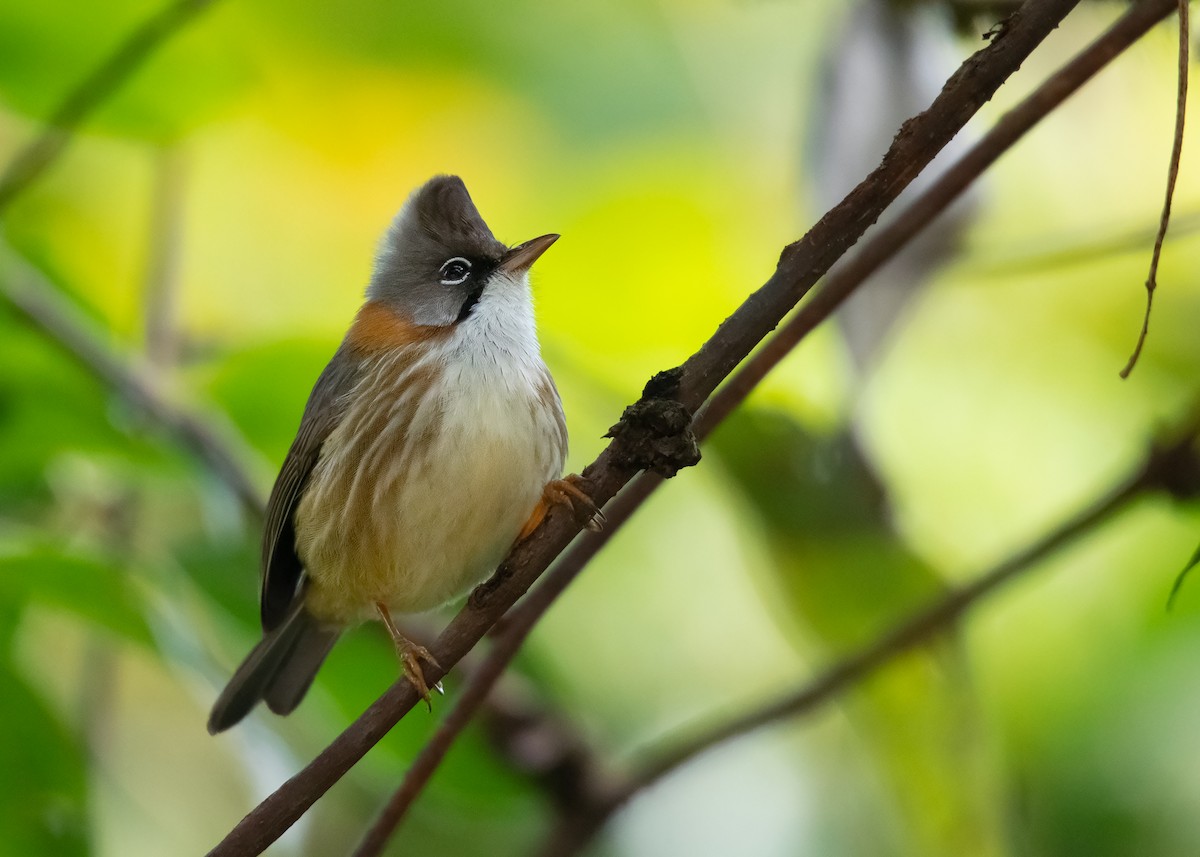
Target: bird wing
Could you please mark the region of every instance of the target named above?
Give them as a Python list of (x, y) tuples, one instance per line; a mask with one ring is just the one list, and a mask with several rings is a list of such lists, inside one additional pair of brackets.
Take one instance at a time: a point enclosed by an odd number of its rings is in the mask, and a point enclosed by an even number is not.
[(261, 618), (264, 631), (269, 632), (284, 621), (298, 592), (303, 575), (303, 567), (296, 549), (294, 515), (310, 476), (319, 459), (322, 445), (340, 421), (345, 411), (347, 397), (360, 376), (361, 362), (344, 344), (321, 373), (310, 395), (296, 436), (287, 454), (271, 493), (267, 509), (262, 551)]

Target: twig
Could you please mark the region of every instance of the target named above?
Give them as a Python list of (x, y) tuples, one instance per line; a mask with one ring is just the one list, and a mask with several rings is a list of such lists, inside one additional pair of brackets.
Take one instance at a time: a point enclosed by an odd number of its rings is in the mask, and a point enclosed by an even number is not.
[(236, 441), (234, 432), (221, 427), (219, 417), (214, 414), (201, 415), (174, 403), (155, 372), (140, 359), (118, 355), (94, 333), (78, 311), (32, 266), (6, 252), (0, 282), (0, 293), (22, 315), (77, 360), (82, 367), (116, 391), (120, 396), (163, 426), (184, 447), (210, 468), (236, 495), (248, 510), (260, 517), (265, 513), (265, 496), (249, 473), (246, 463), (254, 459), (252, 452)]
[(178, 334), (175, 317), (180, 283), (180, 263), (183, 238), (184, 184), (183, 159), (178, 147), (163, 147), (154, 153), (154, 178), (148, 229), (148, 249), (143, 287), (144, 321), (144, 346), (148, 363), (158, 373), (170, 373), (178, 358)]
[(159, 47), (212, 4), (215, 0), (176, 0), (153, 15), (136, 28), (98, 67), (69, 93), (47, 120), (45, 129), (13, 158), (0, 178), (0, 218), (19, 195), (28, 189), (61, 154), (71, 141), (75, 132), (94, 110), (122, 85)]
[[(827, 277), (824, 285), (781, 331), (767, 341), (716, 393), (695, 418), (694, 432), (702, 440), (747, 397), (765, 375), (867, 278), (944, 209), (1018, 139), (1145, 32), (1170, 9), (1156, 15), (1148, 2), (1132, 10), (1085, 50), (1008, 113), (991, 130), (885, 228), (872, 237), (855, 257)], [(645, 472), (624, 490), (606, 512), (608, 524), (604, 533), (586, 535), (555, 565), (541, 585), (505, 617), (505, 624), (481, 667), (471, 675), (466, 687), (439, 729), (414, 760), (401, 783), (355, 853), (355, 857), (375, 857), (457, 737), (543, 613), (605, 543), (663, 480)]]
[(1169, 223), (1173, 198), (1181, 161), (1189, 74), (1189, 52), (1190, 32), (1188, 0), (1178, 0), (1179, 33), (1177, 102), (1174, 136), (1164, 203), (1154, 244), (1148, 277), (1145, 283), (1146, 303), (1142, 324), (1134, 349), (1125, 366), (1119, 374), (1122, 379), (1127, 379), (1137, 363), (1147, 338), (1154, 293), (1157, 286), (1157, 272), (1162, 248)]
[(1200, 564), (1200, 547), (1198, 547), (1188, 562), (1176, 577), (1168, 596), (1166, 607), (1168, 611), (1172, 609), (1186, 579), (1195, 567)]
[[(823, 673), (778, 700), (679, 743), (676, 747), (663, 751), (593, 806), (573, 818), (565, 819), (548, 839), (539, 857), (567, 857), (578, 852), (605, 823), (609, 817), (634, 796), (684, 764), (717, 745), (777, 721), (810, 712), (905, 653), (944, 632), (999, 587), (1027, 571), (1113, 516), (1134, 498), (1147, 490), (1165, 490), (1181, 496), (1193, 496), (1200, 488), (1200, 462), (1193, 448), (1198, 426), (1194, 415), (1175, 441), (1166, 446), (1152, 448), (1142, 465), (1103, 497), (1041, 539), (990, 570), (971, 583), (948, 593), (829, 667)], [(1187, 485), (1180, 485), (1179, 472), (1187, 473)]]
[[(714, 336), (675, 373), (680, 383), (673, 397), (689, 411), (694, 410), (852, 244), (1080, 0), (1032, 0), (1010, 19), (1004, 31), (963, 64), (927, 111), (904, 125), (879, 167), (810, 230), (804, 238), (785, 249), (775, 274), (720, 326)], [(364, 755), (417, 701), (410, 682), (401, 678), (310, 763), (249, 813), (210, 853), (215, 856), (260, 854)], [(579, 522), (560, 510), (554, 510), (534, 534), (513, 550), (492, 581), (479, 588), (430, 649), (442, 666), (452, 667), (529, 587), (580, 530)], [(641, 469), (627, 436), (621, 434), (583, 472), (593, 499), (602, 507)], [(445, 671), (432, 667), (426, 671), (426, 680), (439, 681)], [(643, 401), (664, 401), (661, 396), (649, 395)]]

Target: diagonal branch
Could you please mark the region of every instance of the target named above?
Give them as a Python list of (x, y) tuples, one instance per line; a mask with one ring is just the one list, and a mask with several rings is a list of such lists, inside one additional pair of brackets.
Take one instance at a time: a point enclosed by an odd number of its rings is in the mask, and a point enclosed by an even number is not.
[(199, 414), (174, 402), (161, 380), (161, 375), (140, 359), (117, 354), (105, 344), (71, 303), (35, 269), (10, 252), (3, 255), (3, 274), (0, 278), (0, 295), (30, 322), (127, 401), (162, 425), (182, 446), (212, 470), (236, 495), (246, 508), (259, 517), (265, 515), (265, 496), (249, 474), (247, 463), (254, 460), (254, 455), (244, 444), (237, 441), (236, 433), (220, 424), (215, 413)]
[[(1159, 15), (1150, 4), (1141, 4), (1125, 16), (1000, 120), (996, 125), (885, 228), (874, 234), (850, 261), (828, 277), (822, 288), (719, 389), (694, 420), (696, 438), (703, 439), (741, 403), (765, 375), (867, 278), (941, 212), (1017, 140), (1148, 30), (1165, 12)], [(376, 856), (449, 749), (542, 615), (587, 563), (618, 530), (646, 497), (664, 482), (662, 478), (646, 472), (621, 493), (606, 512), (608, 526), (602, 534), (590, 534), (575, 544), (533, 593), (510, 611), (493, 647), (433, 737), (413, 761), (402, 782), (355, 853), (355, 857)]]
[[(680, 369), (654, 379), (639, 404), (650, 407), (674, 400), (693, 412), (867, 228), (1075, 6), (1079, 0), (1031, 0), (1015, 13), (984, 49), (968, 59), (948, 83), (928, 111), (904, 124), (880, 166), (797, 242), (785, 248), (774, 276), (739, 307)], [(364, 755), (417, 701), (410, 683), (401, 678), (309, 764), (247, 815), (209, 854), (214, 855), (248, 855), (261, 853)], [(554, 511), (531, 537), (514, 549), (491, 582), (479, 588), (430, 649), (439, 663), (451, 668), (521, 596), (579, 531), (579, 525), (561, 511)], [(638, 455), (628, 432), (621, 432), (583, 475), (598, 506), (606, 503), (642, 469), (672, 464)], [(440, 680), (445, 670), (430, 668), (427, 680)], [(1146, 0), (1144, 4), (1155, 8), (1168, 0)]]
[(1200, 460), (1193, 446), (1199, 425), (1194, 414), (1184, 429), (1176, 433), (1170, 443), (1152, 448), (1141, 465), (1102, 497), (1050, 533), (965, 586), (953, 589), (790, 693), (746, 715), (698, 733), (674, 747), (663, 750), (636, 773), (591, 806), (562, 821), (547, 840), (540, 857), (567, 857), (578, 852), (620, 807), (636, 795), (691, 760), (722, 743), (779, 720), (808, 713), (912, 649), (931, 641), (1007, 582), (1038, 567), (1041, 562), (1113, 517), (1136, 497), (1150, 490), (1164, 490), (1183, 499), (1200, 494)]
[(64, 99), (47, 120), (45, 129), (16, 155), (0, 177), (0, 217), (4, 214), (15, 200), (45, 172), (63, 152), (82, 123), (109, 97), (162, 45), (212, 4), (215, 0), (175, 0), (143, 22), (88, 76), (81, 81)]

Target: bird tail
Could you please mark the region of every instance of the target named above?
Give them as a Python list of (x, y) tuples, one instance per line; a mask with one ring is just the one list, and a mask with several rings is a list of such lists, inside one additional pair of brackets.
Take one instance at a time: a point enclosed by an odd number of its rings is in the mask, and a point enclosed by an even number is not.
[(319, 668), (340, 634), (340, 629), (320, 625), (305, 608), (301, 600), (279, 626), (267, 632), (238, 668), (214, 705), (207, 724), (209, 733), (214, 735), (233, 726), (245, 717), (260, 700), (264, 700), (272, 711), (281, 715), (289, 714), (300, 702), (311, 685)]

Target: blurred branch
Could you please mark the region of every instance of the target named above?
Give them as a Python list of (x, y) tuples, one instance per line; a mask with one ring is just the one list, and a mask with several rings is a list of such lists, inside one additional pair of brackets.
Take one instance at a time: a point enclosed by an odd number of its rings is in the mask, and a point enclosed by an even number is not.
[(1126, 365), (1119, 373), (1121, 378), (1127, 379), (1138, 361), (1148, 333), (1154, 293), (1157, 286), (1157, 273), (1163, 244), (1169, 224), (1173, 198), (1180, 165), (1183, 141), (1189, 70), (1189, 52), (1190, 32), (1188, 0), (1178, 0), (1179, 32), (1176, 120), (1164, 204), (1153, 248), (1149, 272), (1145, 285), (1146, 293), (1146, 304), (1141, 329), (1133, 351)]
[(536, 695), (523, 677), (509, 671), (488, 696), (480, 717), (484, 733), (493, 749), (510, 768), (526, 776), (542, 790), (560, 816), (566, 817), (593, 803), (608, 787), (608, 777), (584, 737)]
[(176, 363), (178, 356), (178, 333), (175, 319), (180, 280), (180, 266), (182, 250), (184, 199), (184, 169), (182, 153), (176, 146), (159, 148), (154, 154), (154, 176), (148, 228), (148, 249), (143, 288), (144, 320), (144, 347), (149, 366), (161, 373), (169, 373)]
[(265, 496), (249, 475), (246, 464), (254, 455), (236, 440), (236, 433), (220, 425), (218, 415), (193, 412), (174, 402), (156, 372), (141, 359), (117, 354), (92, 330), (89, 322), (39, 271), (8, 253), (3, 265), (4, 275), (0, 277), (0, 293), (18, 312), (76, 359), (83, 368), (116, 391), (118, 395), (162, 425), (180, 444), (214, 472), (236, 495), (247, 509), (260, 517), (265, 514)]
[(668, 774), (717, 745), (777, 721), (810, 713), (849, 687), (864, 680), (880, 668), (950, 629), (961, 617), (1004, 584), (1037, 567), (1039, 563), (1103, 523), (1144, 492), (1159, 490), (1184, 500), (1200, 496), (1200, 457), (1193, 446), (1200, 426), (1194, 413), (1185, 427), (1166, 444), (1153, 446), (1139, 468), (1089, 507), (1053, 531), (963, 587), (953, 589), (859, 649), (831, 665), (823, 673), (775, 701), (667, 749), (594, 804), (563, 820), (546, 841), (540, 857), (567, 857), (578, 852), (621, 806)]
[(43, 131), (15, 156), (0, 177), (0, 218), (4, 215), (13, 202), (39, 178), (63, 152), (82, 123), (110, 96), (163, 44), (212, 4), (215, 0), (176, 0), (143, 22), (89, 75), (77, 84), (50, 116)]
[[(1170, 11), (1169, 2), (1141, 3), (1007, 114), (981, 139), (885, 227), (864, 244), (859, 252), (826, 278), (825, 284), (779, 333), (769, 339), (719, 390), (696, 416), (693, 427), (697, 439), (703, 439), (741, 403), (768, 372), (870, 275), (927, 225), (1019, 138)], [(586, 535), (569, 550), (534, 592), (510, 611), (485, 661), (470, 677), (466, 687), (440, 727), (413, 762), (404, 779), (357, 850), (354, 857), (375, 857), (478, 707), (541, 616), (581, 570), (664, 479), (653, 473), (642, 473), (605, 510), (608, 522), (605, 532)]]

